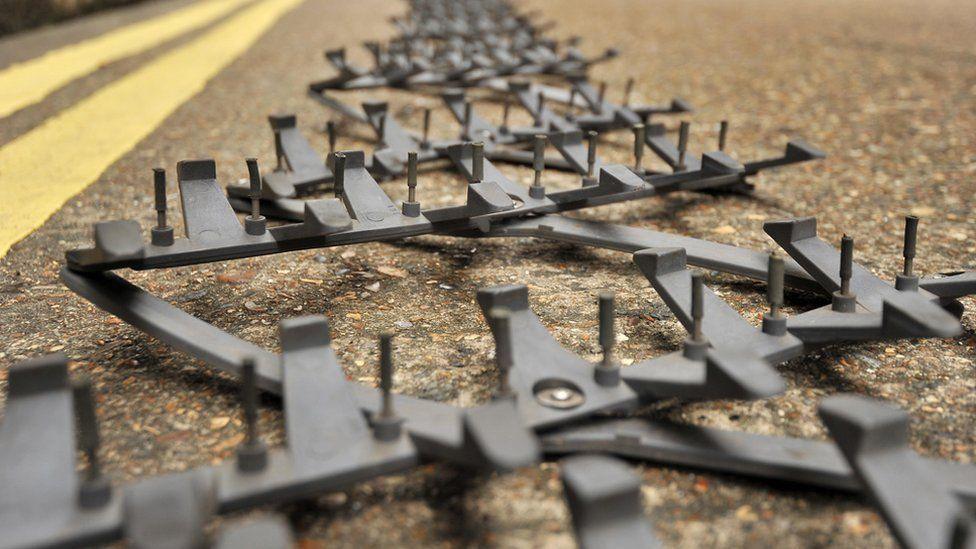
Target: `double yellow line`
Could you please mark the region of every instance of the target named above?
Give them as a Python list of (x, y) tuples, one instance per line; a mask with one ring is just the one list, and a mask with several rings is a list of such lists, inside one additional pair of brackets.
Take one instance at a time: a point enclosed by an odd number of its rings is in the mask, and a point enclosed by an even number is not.
[[(247, 49), (284, 14), (304, 0), (259, 0), (188, 43), (173, 50), (110, 84), (0, 148), (0, 258), (15, 243), (39, 226), (71, 197), (96, 180), (102, 172), (146, 136), (183, 103), (202, 90), (208, 81)], [(141, 28), (132, 34), (128, 28), (80, 45), (94, 58), (94, 52), (101, 52), (101, 59), (118, 58), (119, 34), (130, 39), (148, 32), (169, 33), (170, 38), (180, 33), (159, 23), (169, 16), (169, 26), (182, 21), (182, 32), (186, 32), (228, 12), (247, 0), (215, 0), (162, 18), (133, 25)], [(20, 103), (37, 101), (59, 85), (79, 75), (68, 77), (69, 69), (64, 64), (76, 59), (75, 53), (51, 53), (53, 61), (39, 58), (35, 67), (13, 67), (7, 70), (26, 71), (62, 72), (62, 76), (43, 80), (50, 89), (24, 95)], [(21, 79), (24, 75), (10, 77), (5, 70), (0, 76), (0, 87), (4, 78)], [(128, 55), (140, 50), (136, 45), (128, 45)], [(149, 41), (158, 44), (167, 38)]]

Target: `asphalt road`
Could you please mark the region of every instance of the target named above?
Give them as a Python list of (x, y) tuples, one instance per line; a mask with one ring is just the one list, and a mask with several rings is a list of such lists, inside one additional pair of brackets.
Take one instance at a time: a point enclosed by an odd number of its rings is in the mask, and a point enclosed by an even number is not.
[[(763, 174), (753, 197), (683, 194), (586, 211), (582, 216), (758, 248), (772, 247), (760, 228), (764, 219), (817, 215), (822, 236), (835, 241), (845, 232), (857, 238), (856, 260), (890, 280), (900, 267), (901, 217), (911, 212), (922, 217), (917, 268), (922, 275), (976, 267), (976, 43), (976, 4), (962, 0), (919, 3), (896, 1), (741, 2), (532, 0), (523, 3), (557, 19), (556, 36), (582, 35), (587, 52), (619, 46), (622, 57), (594, 71), (618, 97), (628, 76), (637, 77), (635, 100), (662, 103), (677, 95), (694, 104), (692, 146), (714, 139), (717, 120), (731, 120), (730, 150), (741, 159), (777, 153), (790, 137), (801, 136), (829, 153), (828, 160)], [(215, 157), (221, 182), (245, 177), (244, 157), (274, 160), (267, 114), (293, 111), (315, 147), (326, 149), (321, 128), (331, 115), (304, 95), (307, 82), (329, 75), (322, 50), (348, 45), (355, 59), (367, 59), (354, 45), (393, 33), (385, 18), (406, 8), (395, 0), (307, 1), (284, 16), (251, 47), (181, 106), (0, 261), (0, 366), (56, 350), (73, 358), (72, 371), (91, 374), (97, 390), (106, 470), (120, 482), (216, 462), (230, 457), (242, 434), (235, 383), (92, 307), (63, 287), (57, 277), (64, 250), (88, 245), (93, 222), (124, 217), (152, 223), (151, 168), (190, 158)], [(333, 325), (334, 345), (350, 379), (376, 382), (376, 333), (396, 327), (397, 391), (467, 406), (485, 400), (496, 380), (490, 358), (491, 338), (473, 299), (478, 287), (526, 282), (532, 307), (565, 347), (596, 358), (596, 291), (609, 287), (618, 295), (621, 359), (636, 362), (677, 348), (684, 333), (625, 254), (522, 239), (485, 241), (423, 236), (406, 242), (366, 245), (124, 275), (206, 321), (274, 350), (279, 320), (302, 314), (325, 314)], [(965, 335), (954, 339), (852, 345), (824, 350), (781, 366), (790, 388), (781, 396), (763, 401), (662, 405), (647, 414), (728, 429), (826, 439), (815, 405), (826, 395), (848, 390), (892, 401), (912, 412), (912, 445), (922, 454), (971, 463), (976, 459), (976, 299), (966, 298)], [(307, 545), (502, 546), (568, 546), (573, 544), (555, 463), (503, 476), (479, 477), (437, 464), (283, 509)], [(660, 537), (671, 546), (892, 546), (894, 542), (880, 517), (859, 497), (636, 463), (643, 477), (647, 513)], [(2, 121), (0, 148), (113, 81), (192, 39), (184, 36), (96, 71)], [(705, 281), (757, 323), (763, 307), (762, 286), (711, 273)], [(35, 53), (71, 43), (44, 29), (0, 41), (0, 67), (17, 60), (29, 42)], [(368, 98), (388, 98), (404, 124), (419, 127), (419, 106), (439, 101), (400, 92), (378, 91), (343, 96), (352, 105)], [(68, 25), (83, 38), (187, 3), (151, 2), (112, 24), (101, 15)], [(424, 173), (419, 198), (427, 204), (460, 201), (464, 184), (450, 174)], [(274, 399), (266, 399), (260, 412), (272, 443), (282, 443), (281, 413)], [(340, 139), (339, 148), (369, 147), (367, 132), (350, 124)], [(791, 312), (820, 306), (818, 299), (792, 292), (787, 297)], [(610, 157), (627, 158), (627, 137), (603, 147)], [(435, 115), (435, 132), (447, 136), (452, 130), (443, 111)], [(387, 184), (394, 199), (406, 195), (402, 180)], [(380, 266), (408, 272), (404, 278), (382, 274)], [(504, 169), (526, 181), (528, 172)]]

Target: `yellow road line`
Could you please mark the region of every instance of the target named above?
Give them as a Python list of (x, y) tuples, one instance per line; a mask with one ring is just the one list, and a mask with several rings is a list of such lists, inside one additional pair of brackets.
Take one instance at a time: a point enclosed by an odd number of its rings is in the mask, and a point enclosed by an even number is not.
[(251, 0), (210, 0), (144, 21), (138, 22), (90, 39), (54, 50), (34, 59), (12, 65), (0, 72), (0, 118), (40, 101), (49, 94), (75, 79), (90, 73), (104, 65), (147, 50), (175, 37), (207, 24)]
[(0, 257), (6, 254), (10, 246), (39, 226), (65, 202), (97, 179), (101, 173), (146, 136), (183, 103), (202, 90), (208, 81), (247, 49), (284, 14), (304, 0), (262, 0), (185, 45), (173, 50), (113, 83), (0, 148)]

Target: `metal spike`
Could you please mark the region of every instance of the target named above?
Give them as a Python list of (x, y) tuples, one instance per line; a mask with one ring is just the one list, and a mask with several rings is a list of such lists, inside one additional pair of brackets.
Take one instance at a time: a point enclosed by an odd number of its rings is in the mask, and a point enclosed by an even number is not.
[(157, 213), (157, 228), (162, 229), (168, 226), (167, 215), (167, 198), (166, 193), (167, 189), (166, 172), (164, 168), (153, 168), (154, 180), (154, 187), (155, 209)]
[(601, 292), (598, 297), (599, 301), (599, 340), (603, 355), (602, 360), (603, 367), (610, 367), (612, 364), (612, 350), (615, 342), (614, 325), (614, 294), (611, 292)]
[(416, 202), (417, 172), (417, 162), (418, 156), (416, 151), (410, 151), (408, 154), (408, 176), (407, 180), (408, 190), (408, 202)]
[(913, 275), (913, 264), (916, 253), (917, 233), (919, 218), (915, 216), (906, 216), (905, 221), (905, 225), (903, 251), (904, 262), (903, 275), (907, 277)]
[(783, 301), (785, 270), (785, 262), (779, 254), (774, 252), (769, 255), (767, 271), (767, 300), (769, 304), (769, 312), (763, 315), (762, 329), (764, 333), (783, 337), (787, 332), (787, 320), (781, 312)]
[(685, 161), (689, 136), (690, 123), (686, 121), (681, 121), (679, 128), (679, 136), (678, 149), (679, 155), (677, 163), (677, 171), (683, 171), (686, 167)]
[(489, 318), (491, 322), (495, 340), (495, 360), (500, 379), (499, 389), (497, 397), (504, 398), (514, 396), (509, 381), (509, 374), (514, 364), (514, 361), (510, 329), (510, 311), (503, 308), (494, 308), (489, 311)]
[(385, 132), (388, 113), (385, 111), (380, 113), (378, 127), (379, 139), (381, 143), (385, 143)]
[(273, 129), (274, 135), (274, 140), (276, 159), (276, 164), (275, 171), (279, 172), (284, 171), (284, 155), (281, 134), (280, 129), (275, 128)]
[(423, 136), (421, 146), (426, 149), (430, 147), (429, 134), (432, 110), (429, 108), (425, 108), (423, 118)]
[(392, 400), (393, 371), (392, 352), (392, 343), (393, 335), (388, 332), (381, 334), (379, 339), (380, 345), (380, 386), (382, 393), (382, 405), (379, 417), (386, 419), (391, 418), (395, 416)]
[(267, 464), (267, 449), (260, 437), (258, 429), (258, 395), (256, 383), (256, 363), (252, 357), (246, 357), (241, 364), (241, 398), (243, 409), (245, 425), (245, 441), (237, 448), (237, 466), (239, 471), (247, 473), (253, 473), (264, 469)]
[(841, 293), (846, 296), (850, 294), (850, 283), (852, 276), (854, 242), (853, 238), (845, 234), (842, 238), (841, 247), (840, 273), (841, 287)]
[(785, 270), (785, 263), (782, 257), (775, 252), (769, 254), (768, 263), (767, 292), (767, 298), (770, 308), (769, 315), (777, 319), (781, 314), (780, 310), (783, 305), (784, 284)]
[(501, 129), (507, 131), (509, 126), (509, 120), (511, 104), (507, 99), (503, 105), (503, 112)]
[(463, 129), (465, 138), (470, 138), (471, 124), (472, 117), (473, 115), (472, 110), (473, 108), (471, 102), (467, 101), (469, 102), (465, 102), (464, 110)]
[(167, 199), (166, 194), (167, 186), (165, 169), (160, 168), (153, 169), (154, 179), (154, 195), (155, 209), (157, 216), (157, 225), (151, 229), (151, 243), (156, 246), (171, 246), (174, 242), (174, 229), (168, 225), (167, 212)]
[(575, 105), (577, 93), (577, 89), (574, 85), (570, 90), (570, 94), (568, 106), (568, 111), (571, 118), (575, 109)]
[(90, 379), (85, 376), (72, 382), (72, 398), (74, 405), (74, 411), (78, 426), (78, 441), (80, 448), (87, 458), (88, 466), (85, 477), (79, 487), (78, 498), (79, 504), (84, 508), (103, 507), (111, 498), (111, 485), (102, 473), (98, 453), (100, 442), (94, 399)]
[(250, 185), (251, 215), (245, 218), (245, 231), (251, 235), (261, 235), (265, 233), (266, 229), (266, 219), (260, 214), (260, 202), (262, 190), (262, 181), (256, 158), (247, 158), (246, 163), (249, 175)]
[(599, 83), (598, 100), (601, 105), (604, 103), (606, 94), (607, 86), (607, 81), (602, 81)]
[(692, 273), (691, 277), (692, 285), (692, 303), (691, 312), (693, 325), (691, 336), (694, 341), (699, 342), (704, 341), (703, 330), (703, 316), (704, 312), (703, 293), (703, 277), (701, 273), (696, 271)]
[(918, 291), (919, 285), (919, 279), (914, 273), (914, 259), (916, 254), (917, 230), (919, 219), (915, 216), (906, 216), (905, 221), (903, 252), (904, 261), (903, 272), (896, 276), (896, 289), (903, 291)]
[(479, 183), (483, 181), (484, 177), (484, 143), (480, 142), (476, 142), (471, 145), (472, 149), (472, 183)]
[(632, 128), (634, 136), (634, 171), (639, 175), (643, 173), (642, 162), (644, 150), (645, 132), (645, 128), (644, 124), (637, 123)]
[(726, 120), (722, 120), (720, 123), (718, 143), (718, 151), (724, 151), (726, 147), (727, 137), (729, 126), (729, 122)]
[(336, 199), (337, 198), (342, 198), (344, 190), (344, 177), (346, 156), (341, 151), (333, 154), (334, 176), (333, 186)]
[(328, 148), (329, 155), (335, 152), (337, 137), (337, 131), (335, 122), (333, 120), (329, 120), (326, 124), (326, 128), (327, 132), (329, 150)]
[(595, 174), (595, 170), (597, 151), (597, 142), (598, 132), (590, 130), (592, 131), (587, 132), (587, 142), (588, 146), (587, 153), (587, 177), (593, 178)]
[(535, 126), (542, 127), (544, 123), (544, 118), (545, 98), (544, 94), (540, 91), (537, 96), (538, 97), (537, 110), (537, 114), (535, 122)]
[(373, 421), (374, 435), (380, 441), (393, 441), (398, 439), (401, 433), (402, 419), (398, 417), (394, 410), (392, 389), (393, 385), (393, 370), (392, 347), (393, 333), (385, 332), (379, 336), (381, 407), (379, 413), (375, 416)]
[(625, 87), (623, 102), (623, 107), (629, 107), (630, 103), (631, 96), (635, 82), (635, 79), (632, 77), (627, 80)]
[(402, 203), (402, 214), (408, 217), (418, 217), (420, 214), (420, 205), (416, 198), (417, 176), (418, 153), (415, 151), (409, 151), (407, 157), (407, 178), (408, 196), (407, 200)]

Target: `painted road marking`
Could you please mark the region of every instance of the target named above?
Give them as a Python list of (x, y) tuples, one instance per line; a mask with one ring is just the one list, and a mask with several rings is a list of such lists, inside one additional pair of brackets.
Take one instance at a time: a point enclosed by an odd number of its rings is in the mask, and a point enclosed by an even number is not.
[(283, 15), (305, 0), (261, 0), (188, 43), (161, 56), (152, 62), (110, 84), (84, 100), (47, 120), (41, 125), (0, 148), (0, 250), (0, 258), (15, 243), (41, 225), (70, 198), (95, 181), (108, 167), (145, 137), (182, 104), (205, 88), (206, 83), (246, 50)]
[(43, 100), (46, 96), (70, 82), (94, 71), (104, 65), (145, 51), (187, 32), (204, 26), (251, 0), (210, 0), (150, 19), (131, 24), (96, 37), (50, 51), (37, 58), (14, 64), (0, 72), (0, 118)]

